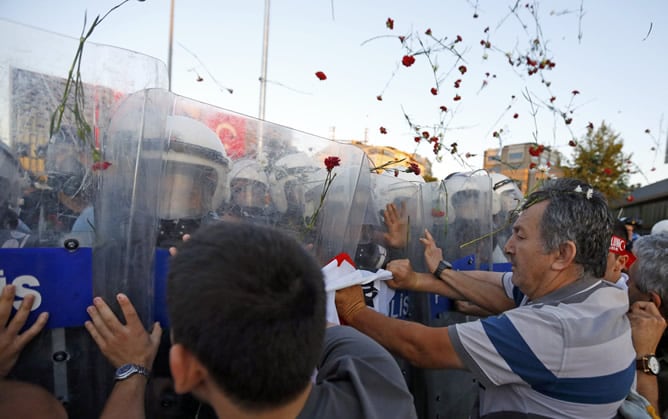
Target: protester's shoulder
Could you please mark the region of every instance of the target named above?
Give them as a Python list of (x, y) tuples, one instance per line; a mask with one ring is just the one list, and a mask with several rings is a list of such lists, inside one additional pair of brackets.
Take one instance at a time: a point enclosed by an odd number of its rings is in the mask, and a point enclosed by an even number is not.
[(374, 340), (366, 335), (351, 327), (339, 325), (326, 328), (325, 338), (325, 353), (332, 355), (346, 355), (355, 354), (358, 358), (369, 355), (380, 356), (386, 356), (391, 358), (390, 353)]

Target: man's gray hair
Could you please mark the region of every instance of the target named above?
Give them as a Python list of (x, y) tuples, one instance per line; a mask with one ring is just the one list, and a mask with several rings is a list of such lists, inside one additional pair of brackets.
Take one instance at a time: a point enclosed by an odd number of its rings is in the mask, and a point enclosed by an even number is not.
[(638, 259), (633, 263), (637, 265), (633, 280), (640, 291), (647, 293), (652, 291), (658, 294), (662, 299), (662, 301), (667, 301), (668, 295), (668, 234), (662, 233), (642, 236), (635, 240), (633, 246), (633, 251)]
[(606, 268), (607, 257), (612, 231), (613, 217), (603, 195), (588, 184), (580, 180), (568, 178), (548, 179), (539, 189), (529, 195), (523, 207), (524, 209), (539, 202), (549, 201), (541, 221), (541, 234), (545, 252), (552, 252), (568, 241), (572, 241), (576, 247), (575, 263), (582, 266), (584, 273), (600, 278), (604, 276)]

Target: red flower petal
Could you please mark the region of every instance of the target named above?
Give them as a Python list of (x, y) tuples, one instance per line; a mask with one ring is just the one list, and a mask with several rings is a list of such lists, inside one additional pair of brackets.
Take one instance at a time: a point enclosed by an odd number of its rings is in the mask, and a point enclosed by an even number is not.
[(315, 74), (318, 79), (322, 81), (327, 79), (327, 77), (324, 72), (320, 71), (317, 71)]
[(326, 167), (327, 171), (330, 171), (335, 167), (340, 165), (340, 158), (335, 156), (330, 156), (326, 158), (325, 157), (324, 163)]
[(93, 163), (91, 167), (93, 171), (101, 170), (105, 170), (109, 168), (112, 164), (110, 162), (104, 161), (101, 161)]
[(407, 67), (409, 67), (414, 64), (415, 60), (415, 57), (410, 55), (404, 55), (402, 59), (402, 64)]

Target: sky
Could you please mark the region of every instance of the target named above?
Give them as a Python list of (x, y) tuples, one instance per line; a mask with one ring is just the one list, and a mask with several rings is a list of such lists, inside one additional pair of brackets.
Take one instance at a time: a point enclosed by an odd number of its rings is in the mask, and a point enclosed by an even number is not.
[[(433, 174), (440, 179), (453, 172), (481, 168), (484, 149), (535, 141), (560, 151), (566, 159), (573, 156), (569, 141), (582, 139), (589, 121), (597, 128), (604, 120), (624, 141), (623, 152), (630, 155), (636, 171), (630, 182), (644, 185), (668, 178), (668, 165), (664, 162), (668, 132), (668, 84), (666, 80), (668, 32), (668, 3), (662, 0), (550, 0), (518, 2), (511, 0), (426, 0), (409, 2), (393, 0), (273, 0), (270, 6), (268, 33), (265, 120), (336, 140), (359, 140), (378, 145), (390, 145), (409, 152), (415, 151), (433, 161)], [(265, 22), (265, 0), (174, 0), (172, 87), (174, 93), (257, 118), (260, 106), (260, 82)], [(133, 50), (168, 63), (170, 0), (131, 1), (114, 11), (95, 31), (89, 41)], [(86, 12), (89, 20), (118, 4), (120, 0), (0, 0), (0, 18), (78, 38)], [(555, 68), (543, 71), (544, 84), (537, 74), (528, 77), (526, 63), (511, 68), (505, 53), (526, 54), (531, 40), (539, 38)], [(417, 145), (404, 113), (416, 125), (431, 132), (443, 117), (444, 144), (456, 143), (461, 159), (446, 153), (439, 163), (428, 144)], [(448, 51), (417, 54), (415, 63), (409, 67), (401, 65), (402, 56), (421, 50), (417, 40), (428, 41), (427, 30), (449, 45), (459, 35), (463, 41), (455, 45), (458, 56)], [(385, 25), (389, 17), (395, 22), (392, 31)], [(325, 72), (327, 80), (319, 80), (314, 73)], [(532, 18), (526, 5), (533, 6), (537, 17)], [(438, 78), (437, 96), (430, 93)], [(436, 77), (427, 58), (437, 65)], [(508, 12), (517, 3), (518, 13)], [(480, 43), (490, 41), (489, 50)], [(457, 68), (466, 65), (465, 75)], [(407, 36), (403, 45), (397, 37)], [(453, 85), (460, 78), (460, 89)], [(445, 115), (438, 109), (446, 105)]]

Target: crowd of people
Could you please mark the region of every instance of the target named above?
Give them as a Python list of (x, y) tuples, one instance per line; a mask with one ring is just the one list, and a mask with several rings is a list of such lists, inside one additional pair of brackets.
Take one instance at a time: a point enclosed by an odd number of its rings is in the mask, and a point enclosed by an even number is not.
[[(392, 259), (385, 267), (394, 277), (386, 283), (392, 288), (432, 293), (463, 302), (485, 314), (479, 320), (437, 328), (391, 317), (368, 306), (360, 285), (336, 291), (336, 308), (343, 326), (326, 323), (323, 275), (319, 263), (304, 245), (280, 230), (237, 219), (212, 223), (173, 247), (167, 284), (167, 304), (170, 320), (169, 368), (176, 393), (193, 395), (200, 403), (197, 414), (221, 417), (319, 417), (417, 417), (414, 397), (396, 360), (397, 356), (419, 368), (469, 370), (479, 382), (479, 393), (470, 417), (661, 417), (668, 413), (666, 330), (668, 287), (668, 234), (661, 232), (635, 238), (632, 245), (622, 225), (614, 220), (604, 198), (586, 183), (573, 179), (549, 180), (524, 200), (503, 250), (513, 269), (508, 272), (454, 270), (427, 229), (421, 239), (424, 260)], [(127, 295), (119, 292), (114, 303), (96, 296), (87, 310), (90, 318), (84, 326), (116, 372), (116, 381), (100, 417), (144, 417), (147, 387), (163, 335), (161, 324), (144, 325)], [(27, 296), (10, 319), (16, 287), (7, 284), (0, 297), (0, 373), (6, 378), (26, 344), (43, 330), (49, 314), (44, 313), (33, 323), (24, 327), (35, 297)], [(0, 378), (0, 412), (6, 417), (40, 417), (67, 417), (64, 407), (40, 386)], [(386, 205), (388, 231), (402, 232), (400, 211), (393, 203)], [(422, 263), (428, 272), (416, 272), (412, 266)], [(119, 306), (122, 318), (112, 308)]]

